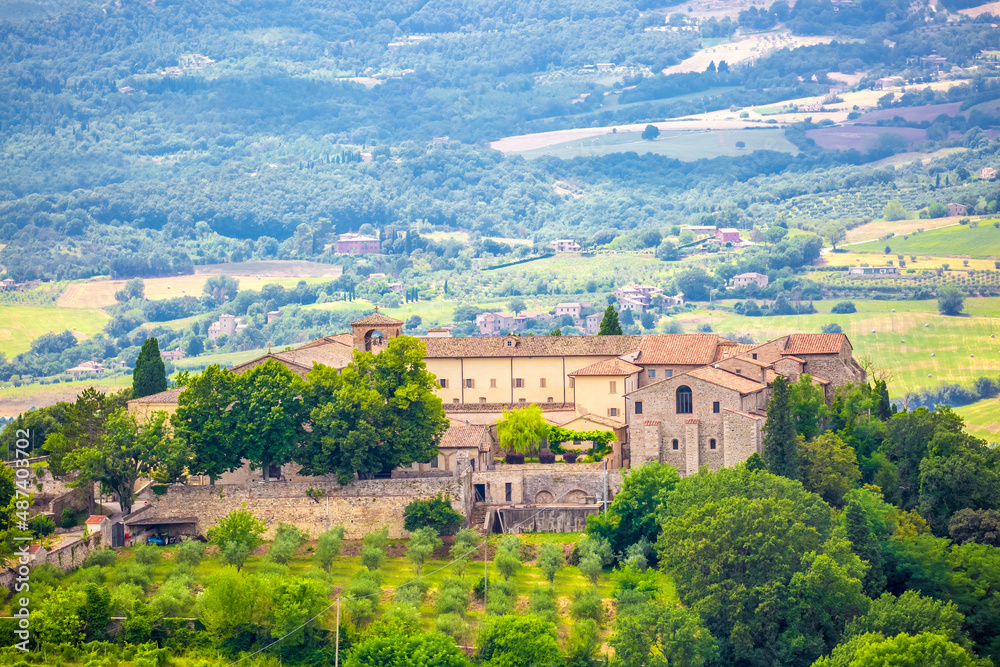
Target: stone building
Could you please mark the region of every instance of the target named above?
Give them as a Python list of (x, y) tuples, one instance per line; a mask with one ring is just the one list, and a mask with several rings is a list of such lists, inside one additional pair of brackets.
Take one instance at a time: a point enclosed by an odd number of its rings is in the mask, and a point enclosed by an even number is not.
[(756, 284), (758, 287), (763, 288), (767, 286), (769, 281), (768, 277), (766, 275), (754, 272), (750, 272), (733, 276), (733, 286), (737, 288), (744, 287), (752, 283)]

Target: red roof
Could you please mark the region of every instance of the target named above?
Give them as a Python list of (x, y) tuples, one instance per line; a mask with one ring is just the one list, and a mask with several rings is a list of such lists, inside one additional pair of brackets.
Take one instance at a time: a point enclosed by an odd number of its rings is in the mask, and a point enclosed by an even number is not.
[(103, 515), (92, 515), (85, 520), (85, 524), (98, 524), (109, 518)]
[(635, 365), (620, 359), (611, 359), (613, 360), (600, 361), (568, 374), (571, 376), (627, 376), (642, 371), (641, 367)]
[(846, 334), (840, 333), (838, 334), (790, 334), (785, 348), (783, 352), (790, 355), (817, 354), (838, 354), (847, 340)]
[(743, 394), (750, 394), (764, 389), (765, 385), (743, 376), (710, 366), (705, 366), (674, 377), (674, 379), (688, 375), (716, 385), (728, 388)]

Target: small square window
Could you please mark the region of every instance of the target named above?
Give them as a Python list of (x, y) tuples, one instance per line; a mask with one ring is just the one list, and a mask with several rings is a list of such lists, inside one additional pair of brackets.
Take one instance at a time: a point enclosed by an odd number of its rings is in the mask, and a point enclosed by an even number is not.
[(521, 398), (517, 401), (520, 403), (526, 403), (526, 399), (525, 398)]
[(757, 353), (752, 353), (752, 359), (757, 361), (758, 357)]
[(654, 369), (649, 369), (648, 368), (647, 373), (648, 378), (656, 378), (656, 370)]
[(479, 403), (483, 404), (487, 403), (487, 401), (486, 397), (479, 397)]
[(496, 388), (497, 386), (497, 381), (495, 378), (491, 378), (490, 381), (490, 388)]
[(552, 403), (554, 402), (554, 398), (550, 396), (551, 397), (547, 397), (547, 401), (548, 403)]
[(438, 459), (436, 456), (430, 463), (430, 468), (433, 469), (437, 469), (439, 464), (438, 463)]
[(575, 388), (575, 377), (569, 377), (568, 380), (568, 387), (571, 388)]
[(515, 378), (515, 387), (518, 388), (522, 388), (523, 386), (523, 379), (521, 378)]
[(616, 408), (609, 408), (609, 416), (612, 417), (617, 417), (618, 415), (618, 409)]
[(713, 404), (713, 413), (720, 413), (720, 402), (718, 401), (714, 401)]
[(642, 401), (636, 401), (635, 404), (635, 414), (640, 415), (638, 414), (643, 414), (643, 405)]
[(736, 369), (735, 372), (737, 374), (742, 375), (742, 370), (740, 369)]
[(465, 380), (465, 384), (466, 388), (474, 388), (474, 379), (469, 378)]
[(673, 371), (672, 369), (668, 369), (664, 371), (664, 377), (667, 378), (671, 378), (673, 375)]
[(440, 379), (439, 382), (441, 388), (447, 388), (448, 386), (448, 380), (446, 379)]
[(453, 404), (458, 404), (460, 403), (460, 399), (458, 398), (454, 398), (453, 400)]

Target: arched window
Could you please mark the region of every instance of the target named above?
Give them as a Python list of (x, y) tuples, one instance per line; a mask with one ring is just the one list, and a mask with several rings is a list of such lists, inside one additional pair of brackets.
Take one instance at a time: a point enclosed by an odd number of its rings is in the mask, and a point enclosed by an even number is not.
[(674, 450), (678, 450), (679, 448), (679, 443), (678, 439), (673, 439), (672, 442), (672, 449)]
[(692, 390), (687, 386), (682, 384), (676, 391), (676, 414), (691, 414), (693, 410)]
[(716, 439), (712, 438), (714, 439), (710, 439), (710, 449), (712, 450), (716, 450), (717, 446), (717, 444)]

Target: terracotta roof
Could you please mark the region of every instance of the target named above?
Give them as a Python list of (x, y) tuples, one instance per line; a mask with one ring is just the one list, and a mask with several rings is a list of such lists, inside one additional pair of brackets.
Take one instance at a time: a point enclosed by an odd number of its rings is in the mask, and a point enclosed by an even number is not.
[(725, 339), (719, 339), (719, 345), (716, 356), (715, 361), (721, 361), (732, 357), (741, 356), (757, 346), (756, 344), (739, 343)]
[(740, 375), (709, 366), (705, 366), (674, 377), (674, 379), (688, 375), (710, 383), (737, 391), (741, 394), (750, 394), (764, 389), (765, 385)]
[(85, 522), (85, 524), (98, 524), (110, 518), (104, 515), (90, 515)]
[(806, 363), (806, 361), (796, 356), (787, 353), (783, 353), (783, 358), (792, 360), (802, 364)]
[(765, 382), (769, 385), (771, 385), (779, 374), (772, 370), (769, 369), (765, 371)]
[(713, 362), (718, 338), (715, 334), (683, 334), (677, 335), (655, 334), (657, 335), (585, 336), (457, 337), (447, 338), (420, 337), (427, 349), (426, 358), (497, 357), (589, 356), (620, 357), (631, 352), (639, 351), (637, 364), (702, 365)]
[(404, 325), (402, 321), (381, 314), (376, 311), (376, 312), (361, 318), (355, 321), (351, 322), (351, 326), (367, 326), (390, 325), (399, 326)]
[(481, 452), (490, 450), (488, 434), (490, 429), (489, 425), (466, 424), (462, 422), (452, 421), (448, 428), (444, 433), (439, 447), (443, 449), (464, 448), (478, 448)]
[(590, 413), (579, 417), (577, 419), (589, 421), (593, 423), (601, 425), (611, 429), (616, 429), (625, 427), (627, 423), (600, 415)]
[(763, 368), (767, 368), (771, 367), (771, 364), (757, 359), (754, 359), (749, 356), (741, 355), (735, 358), (741, 361)]
[(177, 387), (165, 391), (128, 401), (129, 404), (138, 403), (177, 403), (179, 396), (187, 387)]
[(759, 415), (755, 415), (748, 413), (728, 408), (724, 408), (725, 411), (729, 412), (751, 419), (756, 420), (760, 420), (764, 418)]
[(815, 354), (838, 354), (847, 340), (846, 334), (839, 334), (790, 334), (783, 352), (790, 355)]
[(661, 420), (645, 420), (642, 425), (649, 426), (657, 426), (661, 424)]
[(812, 376), (812, 379), (814, 383), (822, 385), (828, 385), (832, 382), (826, 379), (814, 376)]
[(620, 359), (610, 359), (612, 360), (600, 361), (568, 374), (570, 376), (627, 376), (642, 371), (641, 367), (635, 365)]

